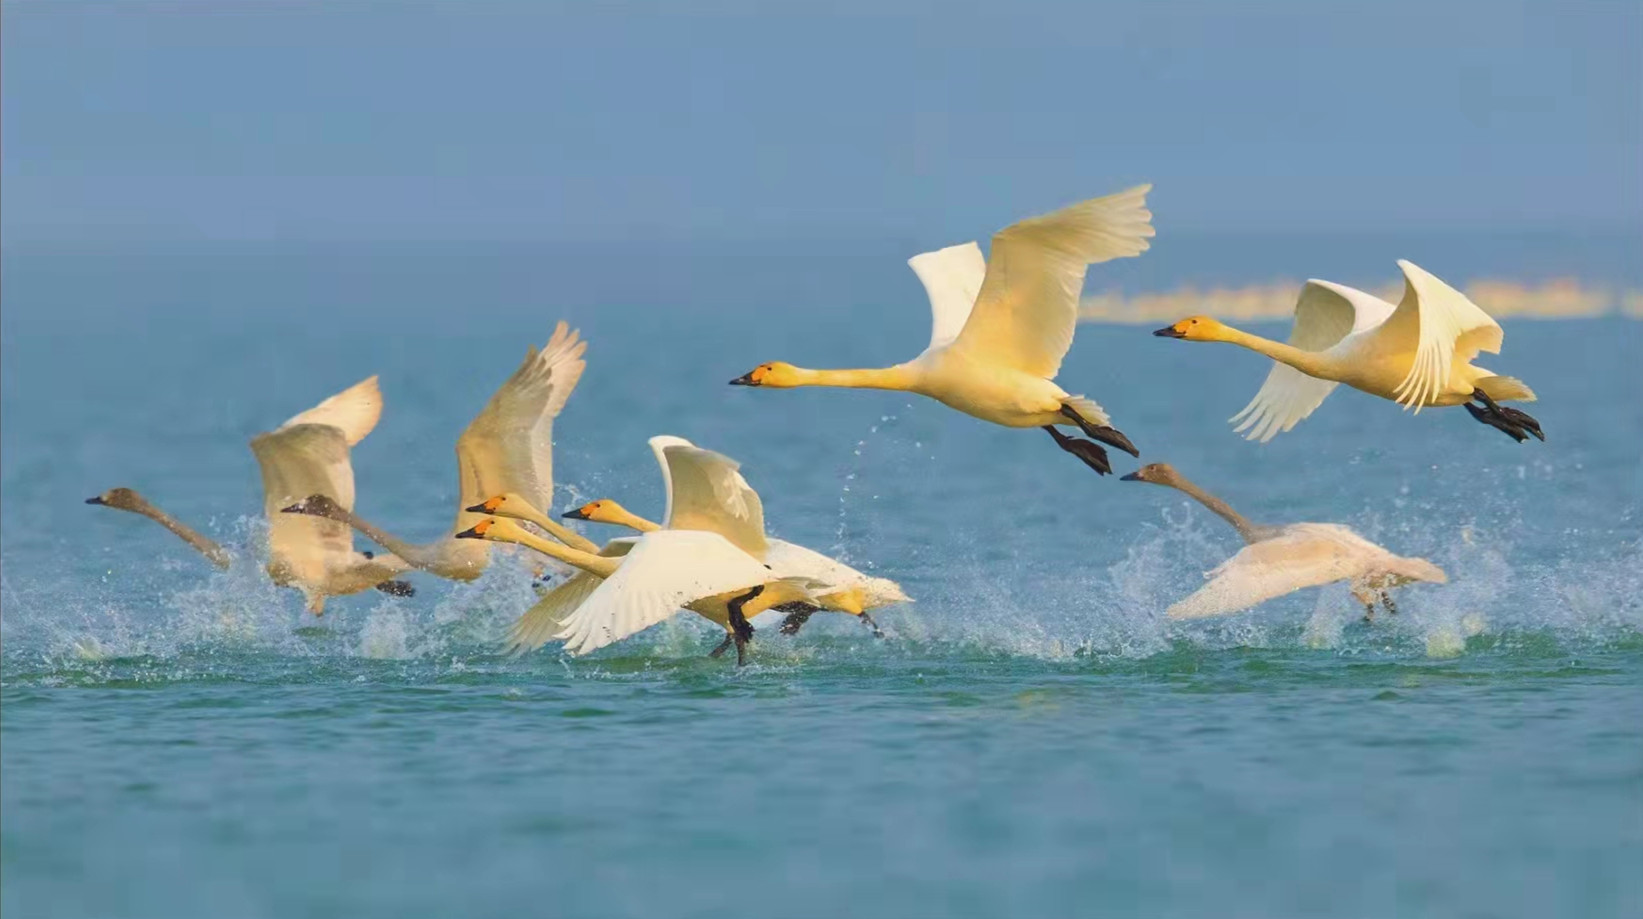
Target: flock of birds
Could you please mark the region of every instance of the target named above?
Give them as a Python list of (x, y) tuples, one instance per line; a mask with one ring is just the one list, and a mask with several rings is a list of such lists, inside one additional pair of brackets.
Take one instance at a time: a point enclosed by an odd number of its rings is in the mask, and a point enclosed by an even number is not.
[[(870, 611), (910, 600), (894, 581), (866, 574), (816, 551), (766, 536), (761, 499), (731, 458), (670, 435), (649, 440), (666, 482), (667, 506), (660, 523), (639, 517), (611, 499), (594, 501), (561, 516), (622, 526), (638, 533), (599, 545), (552, 519), (552, 425), (585, 368), (586, 343), (562, 321), (541, 351), (533, 348), (456, 442), (460, 495), (454, 523), (442, 539), (422, 546), (400, 539), (354, 514), (355, 492), (349, 451), (376, 426), (383, 402), (373, 376), (250, 441), (262, 474), (269, 529), (267, 572), (276, 583), (303, 591), (309, 611), (321, 615), (327, 597), (375, 589), (400, 596), (414, 592), (399, 576), (412, 570), (468, 581), (486, 570), (492, 542), (516, 544), (541, 555), (540, 575), (555, 561), (575, 572), (542, 594), (508, 631), (507, 649), (520, 653), (558, 640), (570, 654), (584, 654), (625, 638), (688, 609), (725, 630), (714, 657), (734, 647), (741, 664), (754, 631), (748, 620), (770, 609), (785, 614), (780, 631), (795, 634), (817, 610), (853, 615), (881, 635)], [(1145, 252), (1154, 233), (1144, 185), (1015, 223), (994, 235), (986, 258), (975, 241), (915, 256), (909, 263), (928, 292), (934, 322), (929, 347), (911, 360), (886, 368), (814, 370), (779, 362), (761, 364), (731, 384), (765, 388), (820, 386), (897, 390), (925, 395), (966, 414), (1007, 427), (1044, 429), (1059, 447), (1104, 476), (1112, 471), (1106, 446), (1140, 455), (1097, 402), (1053, 382), (1076, 331), (1078, 302), (1088, 265)], [(1234, 329), (1207, 316), (1190, 317), (1153, 333), (1164, 338), (1234, 343), (1272, 358), (1275, 363), (1254, 399), (1231, 420), (1251, 439), (1266, 442), (1311, 414), (1340, 382), (1411, 409), (1463, 405), (1474, 418), (1521, 441), (1545, 437), (1535, 418), (1500, 403), (1536, 399), (1525, 384), (1471, 364), (1480, 351), (1499, 353), (1501, 327), (1463, 294), (1410, 262), (1400, 261), (1407, 288), (1398, 305), (1338, 283), (1309, 280), (1298, 299), (1292, 333), (1285, 344)], [(1397, 556), (1339, 524), (1303, 523), (1275, 526), (1252, 523), (1168, 465), (1155, 462), (1121, 478), (1179, 489), (1231, 524), (1247, 546), (1208, 574), (1205, 586), (1167, 609), (1177, 620), (1228, 614), (1296, 590), (1344, 580), (1372, 620), (1377, 604), (1396, 612), (1389, 589), (1412, 581), (1445, 582), (1444, 570), (1424, 559)], [(87, 502), (135, 512), (160, 523), (225, 569), (231, 554), (127, 488), (115, 488)], [(355, 551), (356, 529), (386, 552)]]

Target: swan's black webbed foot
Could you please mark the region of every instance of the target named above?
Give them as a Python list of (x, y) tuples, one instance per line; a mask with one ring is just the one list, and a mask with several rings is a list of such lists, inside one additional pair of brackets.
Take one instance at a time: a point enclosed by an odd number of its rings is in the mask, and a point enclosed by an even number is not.
[(1383, 589), (1378, 592), (1381, 603), (1389, 615), (1397, 615), (1397, 608), (1389, 592)]
[(414, 586), (407, 582), (400, 580), (389, 580), (375, 585), (376, 590), (395, 597), (412, 597), (416, 593)]
[(1472, 398), (1482, 403), (1481, 407), (1475, 406), (1469, 402), (1464, 405), (1474, 419), (1504, 432), (1520, 443), (1532, 436), (1543, 442), (1545, 438), (1539, 422), (1527, 413), (1520, 410), (1499, 405), (1481, 389), (1474, 389)]
[(874, 637), (881, 639), (885, 637), (885, 634), (878, 624), (865, 611), (858, 615), (864, 625), (870, 629)]
[(1072, 406), (1063, 404), (1060, 412), (1074, 422), (1089, 437), (1139, 458), (1139, 451), (1124, 434), (1113, 427), (1095, 424), (1083, 418)]
[(804, 602), (792, 602), (779, 605), (772, 608), (787, 614), (779, 627), (780, 634), (792, 636), (797, 634), (818, 608)]
[(1053, 426), (1047, 425), (1043, 428), (1049, 433), (1061, 449), (1074, 455), (1099, 474), (1104, 475), (1110, 474), (1112, 470), (1106, 451), (1092, 441), (1071, 437), (1061, 433)]
[(737, 653), (737, 667), (745, 666), (746, 648), (755, 631), (743, 613), (744, 605), (760, 595), (765, 589), (763, 585), (754, 587), (745, 594), (731, 599), (727, 603), (729, 623)]
[(734, 640), (734, 636), (728, 633), (723, 641), (710, 651), (708, 656), (711, 658), (717, 658), (722, 656), (731, 646)]

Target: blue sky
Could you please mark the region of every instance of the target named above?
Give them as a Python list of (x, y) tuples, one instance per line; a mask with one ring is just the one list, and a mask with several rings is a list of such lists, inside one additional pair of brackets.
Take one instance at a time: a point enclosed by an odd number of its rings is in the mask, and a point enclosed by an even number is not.
[(1632, 2), (1321, 3), (1317, 2), (986, 3), (524, 2), (320, 2), (7, 0), (0, 58), (0, 207), (7, 241), (99, 239), (714, 239), (968, 236), (1072, 200), (1151, 180), (1162, 226), (1209, 233), (1643, 225), (1643, 4)]

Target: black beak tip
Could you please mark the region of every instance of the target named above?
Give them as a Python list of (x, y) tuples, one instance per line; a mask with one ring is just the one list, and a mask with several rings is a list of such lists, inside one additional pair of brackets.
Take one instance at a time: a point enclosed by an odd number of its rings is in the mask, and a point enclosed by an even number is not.
[(729, 385), (742, 386), (756, 386), (757, 384), (753, 381), (751, 372), (729, 381)]
[(1152, 333), (1154, 337), (1173, 338), (1179, 339), (1184, 336), (1172, 326), (1156, 330)]
[(571, 510), (561, 514), (561, 519), (581, 520), (585, 520), (588, 518), (579, 510)]
[(1138, 482), (1142, 480), (1138, 472), (1131, 472), (1120, 477), (1120, 481), (1134, 481)]
[(281, 513), (303, 513), (305, 509), (304, 505), (300, 502), (285, 507), (281, 509)]
[(483, 503), (481, 503), (465, 508), (465, 511), (471, 513), (486, 513), (487, 509)]
[(455, 538), (482, 538), (478, 532), (476, 527), (472, 527), (455, 534)]
[(101, 496), (95, 496), (84, 500), (87, 505), (103, 505), (105, 503)]

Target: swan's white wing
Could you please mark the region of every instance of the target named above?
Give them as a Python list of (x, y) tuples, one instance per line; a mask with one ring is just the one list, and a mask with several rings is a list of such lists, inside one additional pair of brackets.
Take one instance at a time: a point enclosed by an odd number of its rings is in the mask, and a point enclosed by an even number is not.
[(462, 510), (505, 492), (519, 493), (539, 509), (552, 506), (552, 423), (570, 395), (584, 369), (585, 342), (561, 320), (547, 345), (539, 352), (533, 345), (515, 373), (500, 387), (459, 438), (456, 448), (459, 468), (460, 497), (455, 529), (467, 529), (482, 517)]
[[(511, 626), (505, 640), (504, 652), (515, 654), (535, 650), (553, 639), (556, 634), (565, 628), (569, 616), (587, 600), (604, 580), (597, 575), (584, 571), (579, 571), (564, 582), (556, 586), (529, 609)], [(620, 538), (607, 543), (598, 554), (609, 557), (625, 556), (631, 551), (638, 538)]]
[(661, 530), (640, 537), (622, 565), (567, 617), (564, 628), (554, 636), (564, 640), (568, 653), (585, 654), (643, 630), (672, 616), (679, 608), (696, 600), (761, 585), (772, 579), (770, 570), (716, 533), (687, 530)]
[(383, 403), (377, 376), (374, 375), (330, 397), (313, 407), (289, 419), (281, 425), (281, 429), (304, 424), (330, 425), (342, 431), (348, 447), (355, 445), (371, 432), (379, 421)]
[(308, 577), (320, 577), (328, 567), (352, 563), (352, 530), (347, 524), (317, 516), (283, 513), (281, 509), (314, 494), (326, 495), (343, 507), (351, 510), (356, 499), (347, 438), (342, 428), (321, 424), (288, 424), (274, 431), (256, 436), (249, 444), (258, 461), (262, 476), (271, 557)]
[(660, 435), (650, 441), (666, 480), (668, 501), (663, 527), (674, 530), (701, 530), (719, 534), (746, 553), (762, 560), (767, 548), (761, 498), (739, 472), (740, 464), (727, 456), (698, 447), (681, 438)]
[(1394, 314), (1386, 323), (1388, 333), (1397, 336), (1399, 341), (1414, 347), (1415, 357), (1409, 373), (1394, 392), (1400, 405), (1418, 410), (1447, 387), (1455, 360), (1469, 362), (1482, 350), (1497, 354), (1503, 339), (1503, 331), (1495, 321), (1461, 293), (1407, 260), (1398, 260), (1406, 281), (1405, 293)]
[(827, 586), (835, 589), (860, 588), (865, 596), (867, 609), (894, 603), (911, 601), (894, 580), (871, 576), (835, 559), (814, 550), (779, 539), (769, 539), (769, 549), (763, 560), (776, 576), (804, 578), (813, 585), (826, 585), (817, 589), (817, 593), (827, 593)]
[(917, 255), (907, 262), (925, 287), (932, 310), (932, 335), (925, 353), (947, 345), (957, 338), (970, 314), (986, 274), (986, 261), (977, 243), (973, 241)]
[(1087, 265), (1145, 252), (1154, 233), (1144, 199), (1151, 186), (1143, 185), (1109, 196), (1082, 202), (1052, 213), (1020, 221), (994, 234), (983, 284), (968, 320), (954, 345), (989, 361), (1049, 379), (1055, 376), (1073, 337)]
[[(1394, 307), (1380, 298), (1348, 286), (1314, 279), (1305, 283), (1296, 306), (1294, 326), (1288, 342), (1295, 347), (1309, 351), (1324, 351), (1336, 345), (1348, 335), (1380, 325), (1392, 314)], [(1239, 433), (1249, 430), (1246, 439), (1267, 442), (1280, 432), (1287, 432), (1316, 409), (1338, 383), (1309, 376), (1281, 362), (1275, 362), (1261, 388), (1249, 404), (1231, 419)]]
[(1235, 612), (1296, 590), (1354, 577), (1366, 568), (1365, 548), (1384, 555), (1384, 551), (1344, 528), (1327, 525), (1298, 525), (1285, 528), (1280, 536), (1251, 544), (1207, 574), (1209, 581), (1203, 588), (1170, 607), (1166, 615), (1172, 619), (1202, 618)]

